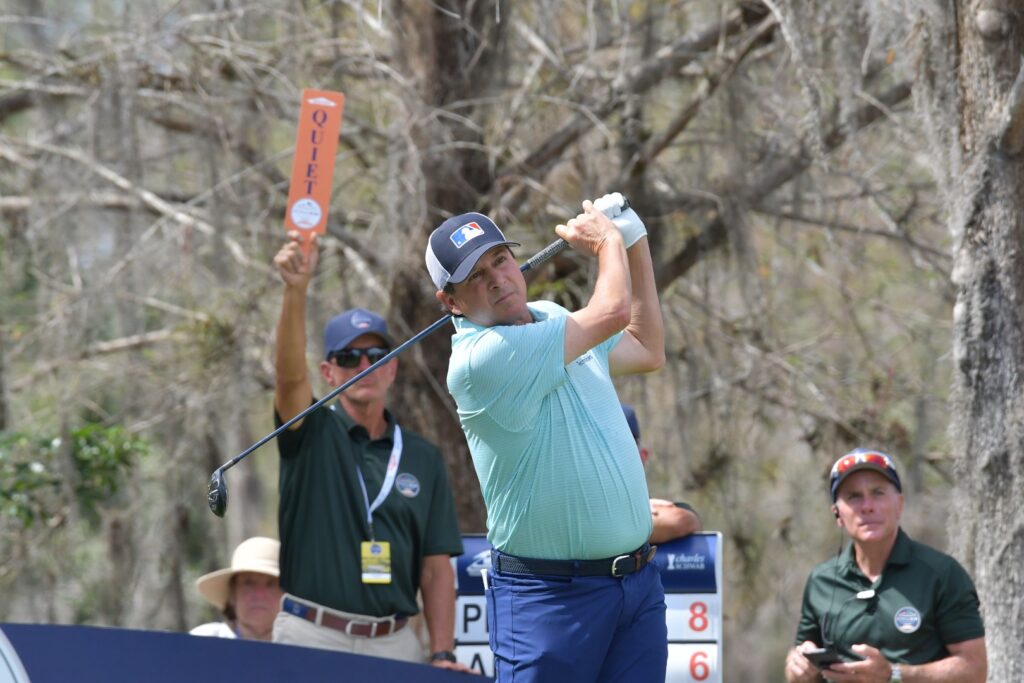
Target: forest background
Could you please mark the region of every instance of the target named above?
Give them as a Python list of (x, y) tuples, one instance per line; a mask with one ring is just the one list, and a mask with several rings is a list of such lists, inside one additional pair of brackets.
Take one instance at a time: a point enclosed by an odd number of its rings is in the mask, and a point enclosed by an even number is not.
[[(516, 0), (361, 1), (357, 0), (0, 0), (0, 621), (80, 623), (181, 630), (214, 616), (193, 589), (194, 578), (225, 563), (235, 542), (257, 533), (276, 535), (276, 453), (270, 444), (230, 472), (231, 506), (223, 521), (206, 509), (209, 472), (271, 429), (272, 339), (281, 286), (269, 263), (280, 244), (301, 89), (338, 89), (347, 95), (328, 230), (311, 298), (309, 358), (319, 359), (322, 323), (341, 308), (360, 304), (386, 314), (397, 337), (406, 338), (440, 316), (422, 261), (426, 235), (443, 217), (472, 209), (490, 214), (530, 255), (553, 239), (553, 226), (576, 213), (582, 199), (622, 190), (648, 225), (667, 331), (667, 368), (619, 383), (620, 396), (639, 410), (652, 496), (690, 501), (725, 539), (724, 680), (777, 681), (797, 623), (801, 590), (809, 569), (835, 551), (840, 537), (828, 509), (826, 471), (836, 457), (854, 446), (878, 447), (898, 457), (906, 482), (905, 528), (916, 538), (954, 553), (977, 580), (988, 628), (992, 681), (1022, 680), (1024, 637), (1024, 412), (1018, 367), (1024, 359), (1021, 151), (1024, 147), (1024, 15), (1017, 3), (997, 0)], [(449, 334), (441, 331), (403, 356), (394, 407), (404, 423), (443, 446), (464, 531), (485, 530), (476, 479), (444, 385)], [(531, 280), (531, 295), (579, 306), (594, 278), (593, 264), (567, 251)]]

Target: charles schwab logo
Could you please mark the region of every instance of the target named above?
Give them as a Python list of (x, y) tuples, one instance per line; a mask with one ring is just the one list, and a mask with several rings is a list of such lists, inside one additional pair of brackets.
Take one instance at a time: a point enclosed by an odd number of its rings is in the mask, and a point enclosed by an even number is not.
[(697, 570), (702, 571), (706, 569), (707, 555), (700, 553), (694, 553), (690, 554), (684, 553), (667, 554), (667, 570), (672, 571), (689, 571)]

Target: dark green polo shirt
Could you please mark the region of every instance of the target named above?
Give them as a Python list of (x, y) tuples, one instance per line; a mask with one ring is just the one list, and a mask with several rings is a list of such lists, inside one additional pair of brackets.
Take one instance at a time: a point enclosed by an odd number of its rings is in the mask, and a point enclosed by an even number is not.
[[(824, 638), (833, 641), (841, 654), (851, 660), (858, 659), (849, 647), (860, 642), (878, 648), (891, 663), (921, 664), (935, 661), (949, 656), (947, 645), (982, 637), (984, 633), (977, 594), (971, 578), (955, 559), (930, 547), (912, 540), (901, 529), (882, 575), (874, 584), (856, 566), (852, 544), (840, 555), (817, 566), (812, 572), (805, 587), (801, 618), (796, 637), (797, 645), (809, 639), (819, 645), (823, 643), (822, 626), (824, 622)], [(875, 597), (859, 599), (856, 593), (874, 588)]]
[(387, 585), (361, 583), (360, 543), (369, 539), (366, 508), (356, 469), (357, 462), (362, 470), (369, 500), (372, 504), (382, 486), (393, 445), (394, 417), (387, 412), (388, 430), (382, 438), (371, 442), (365, 429), (353, 421), (338, 404), (312, 412), (297, 430), (283, 432), (277, 439), (280, 454), (279, 515), (281, 587), (290, 594), (339, 610), (373, 616), (418, 613), (416, 598), (423, 555), (462, 555), (463, 549), (444, 463), (438, 449), (420, 436), (402, 427), (403, 450), (397, 476), (387, 499), (373, 514), (375, 538), (391, 544), (392, 582)]

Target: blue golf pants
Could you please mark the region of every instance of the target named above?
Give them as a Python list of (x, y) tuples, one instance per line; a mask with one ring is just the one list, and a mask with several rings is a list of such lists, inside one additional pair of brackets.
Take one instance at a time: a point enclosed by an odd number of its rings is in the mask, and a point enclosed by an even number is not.
[(501, 683), (664, 683), (668, 650), (664, 591), (658, 570), (652, 563), (638, 572), (622, 577), (576, 577), (528, 576), (493, 571), (487, 595), (487, 616), (491, 650), (495, 653), (495, 677)]

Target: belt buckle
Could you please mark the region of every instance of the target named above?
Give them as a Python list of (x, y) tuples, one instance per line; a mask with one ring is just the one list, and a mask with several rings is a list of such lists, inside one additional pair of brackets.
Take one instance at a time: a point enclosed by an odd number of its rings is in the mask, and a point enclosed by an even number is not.
[(612, 560), (611, 569), (611, 575), (614, 577), (618, 577), (626, 575), (629, 571), (622, 571), (621, 574), (618, 570), (619, 562), (622, 560), (634, 559), (634, 571), (635, 569), (635, 559), (632, 554), (625, 554), (616, 557)]

